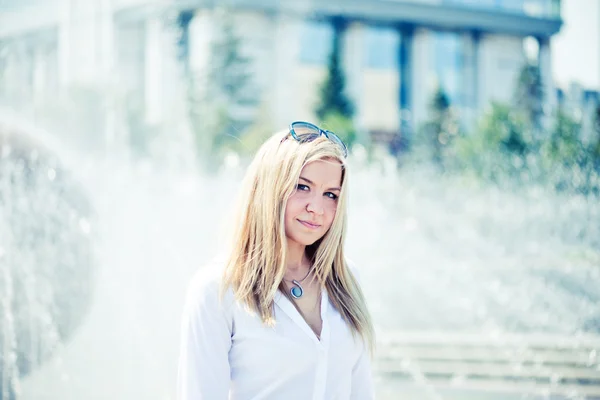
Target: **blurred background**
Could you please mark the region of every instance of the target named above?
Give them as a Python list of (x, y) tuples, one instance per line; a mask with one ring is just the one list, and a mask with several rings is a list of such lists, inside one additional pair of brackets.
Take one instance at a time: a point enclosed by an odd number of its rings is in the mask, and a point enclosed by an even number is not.
[(347, 254), (358, 266), (378, 333), (378, 352), (374, 362), (378, 399), (600, 399), (600, 1), (596, 0), (158, 0), (0, 0), (0, 400), (174, 399), (180, 316), (186, 285), (193, 274), (216, 255), (222, 243), (222, 232), (248, 161), (264, 139), (293, 120), (309, 120), (338, 133), (350, 145), (350, 217)]

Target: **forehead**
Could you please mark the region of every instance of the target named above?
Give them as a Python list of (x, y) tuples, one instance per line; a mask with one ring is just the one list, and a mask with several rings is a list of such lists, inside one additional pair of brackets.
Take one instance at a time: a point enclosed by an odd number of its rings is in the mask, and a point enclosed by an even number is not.
[(339, 186), (341, 185), (342, 171), (342, 164), (336, 160), (319, 160), (308, 163), (304, 166), (301, 172), (300, 176), (310, 180), (317, 185), (326, 185)]

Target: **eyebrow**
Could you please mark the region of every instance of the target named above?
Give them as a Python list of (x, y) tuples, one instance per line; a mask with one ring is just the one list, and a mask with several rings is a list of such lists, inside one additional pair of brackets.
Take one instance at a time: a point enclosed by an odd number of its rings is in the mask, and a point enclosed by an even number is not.
[[(299, 179), (301, 179), (312, 185), (315, 185), (312, 181), (304, 177), (300, 176)], [(341, 188), (337, 187), (333, 187), (326, 190), (333, 191), (341, 191)]]

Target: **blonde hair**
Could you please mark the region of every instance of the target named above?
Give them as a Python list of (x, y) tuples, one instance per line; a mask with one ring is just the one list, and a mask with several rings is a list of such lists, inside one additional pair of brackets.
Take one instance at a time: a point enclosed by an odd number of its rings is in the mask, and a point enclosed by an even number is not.
[(284, 223), (285, 207), (290, 196), (294, 193), (301, 171), (306, 164), (319, 160), (336, 160), (342, 164), (342, 184), (336, 214), (331, 227), (324, 236), (311, 246), (307, 246), (307, 254), (312, 257), (314, 276), (320, 285), (326, 288), (330, 300), (354, 333), (360, 335), (371, 350), (374, 348), (374, 333), (371, 318), (362, 292), (356, 278), (349, 269), (344, 256), (344, 243), (347, 221), (346, 205), (347, 201), (347, 166), (341, 148), (323, 136), (311, 142), (302, 144), (291, 138), (287, 131), (276, 133), (261, 146), (248, 169), (243, 182), (230, 249), (228, 249), (222, 289), (232, 289), (236, 299), (258, 314), (264, 323), (270, 326), (274, 325), (273, 304), (277, 289), (281, 287), (286, 267), (287, 242)]

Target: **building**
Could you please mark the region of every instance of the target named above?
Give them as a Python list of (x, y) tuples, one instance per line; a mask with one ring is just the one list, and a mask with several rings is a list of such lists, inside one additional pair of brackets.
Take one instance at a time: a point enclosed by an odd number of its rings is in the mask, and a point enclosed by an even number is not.
[(595, 126), (597, 118), (600, 118), (600, 102), (600, 91), (586, 89), (576, 83), (571, 83), (567, 90), (557, 89), (557, 102), (562, 111), (573, 118), (577, 122), (581, 124), (581, 129), (580, 136), (583, 143), (596, 143), (600, 138), (597, 131), (598, 127)]
[[(355, 123), (364, 132), (384, 131), (406, 135), (426, 119), (429, 100), (437, 85), (443, 88), (466, 126), (471, 126), (491, 100), (510, 101), (519, 70), (527, 60), (528, 48), (533, 47), (547, 93), (556, 93), (552, 80), (550, 39), (561, 27), (560, 0), (334, 0), (324, 2), (309, 0), (229, 0), (228, 4), (236, 10), (237, 33), (243, 38), (245, 51), (253, 61), (255, 79), (262, 102), (267, 104), (273, 126), (285, 126), (289, 120), (313, 119), (318, 85), (324, 78), (333, 35), (342, 35), (342, 60), (347, 79), (347, 92), (356, 105)], [(0, 46), (4, 76), (0, 99), (14, 107), (27, 108), (72, 86), (112, 88), (128, 99), (131, 92), (148, 124), (158, 124), (166, 117), (175, 92), (173, 82), (182, 70), (201, 71), (210, 63), (208, 47), (214, 32), (214, 5), (223, 5), (226, 1), (190, 0), (5, 0), (0, 6)], [(333, 29), (332, 20), (343, 22), (344, 30)], [(555, 106), (556, 98), (547, 97), (547, 109)]]

